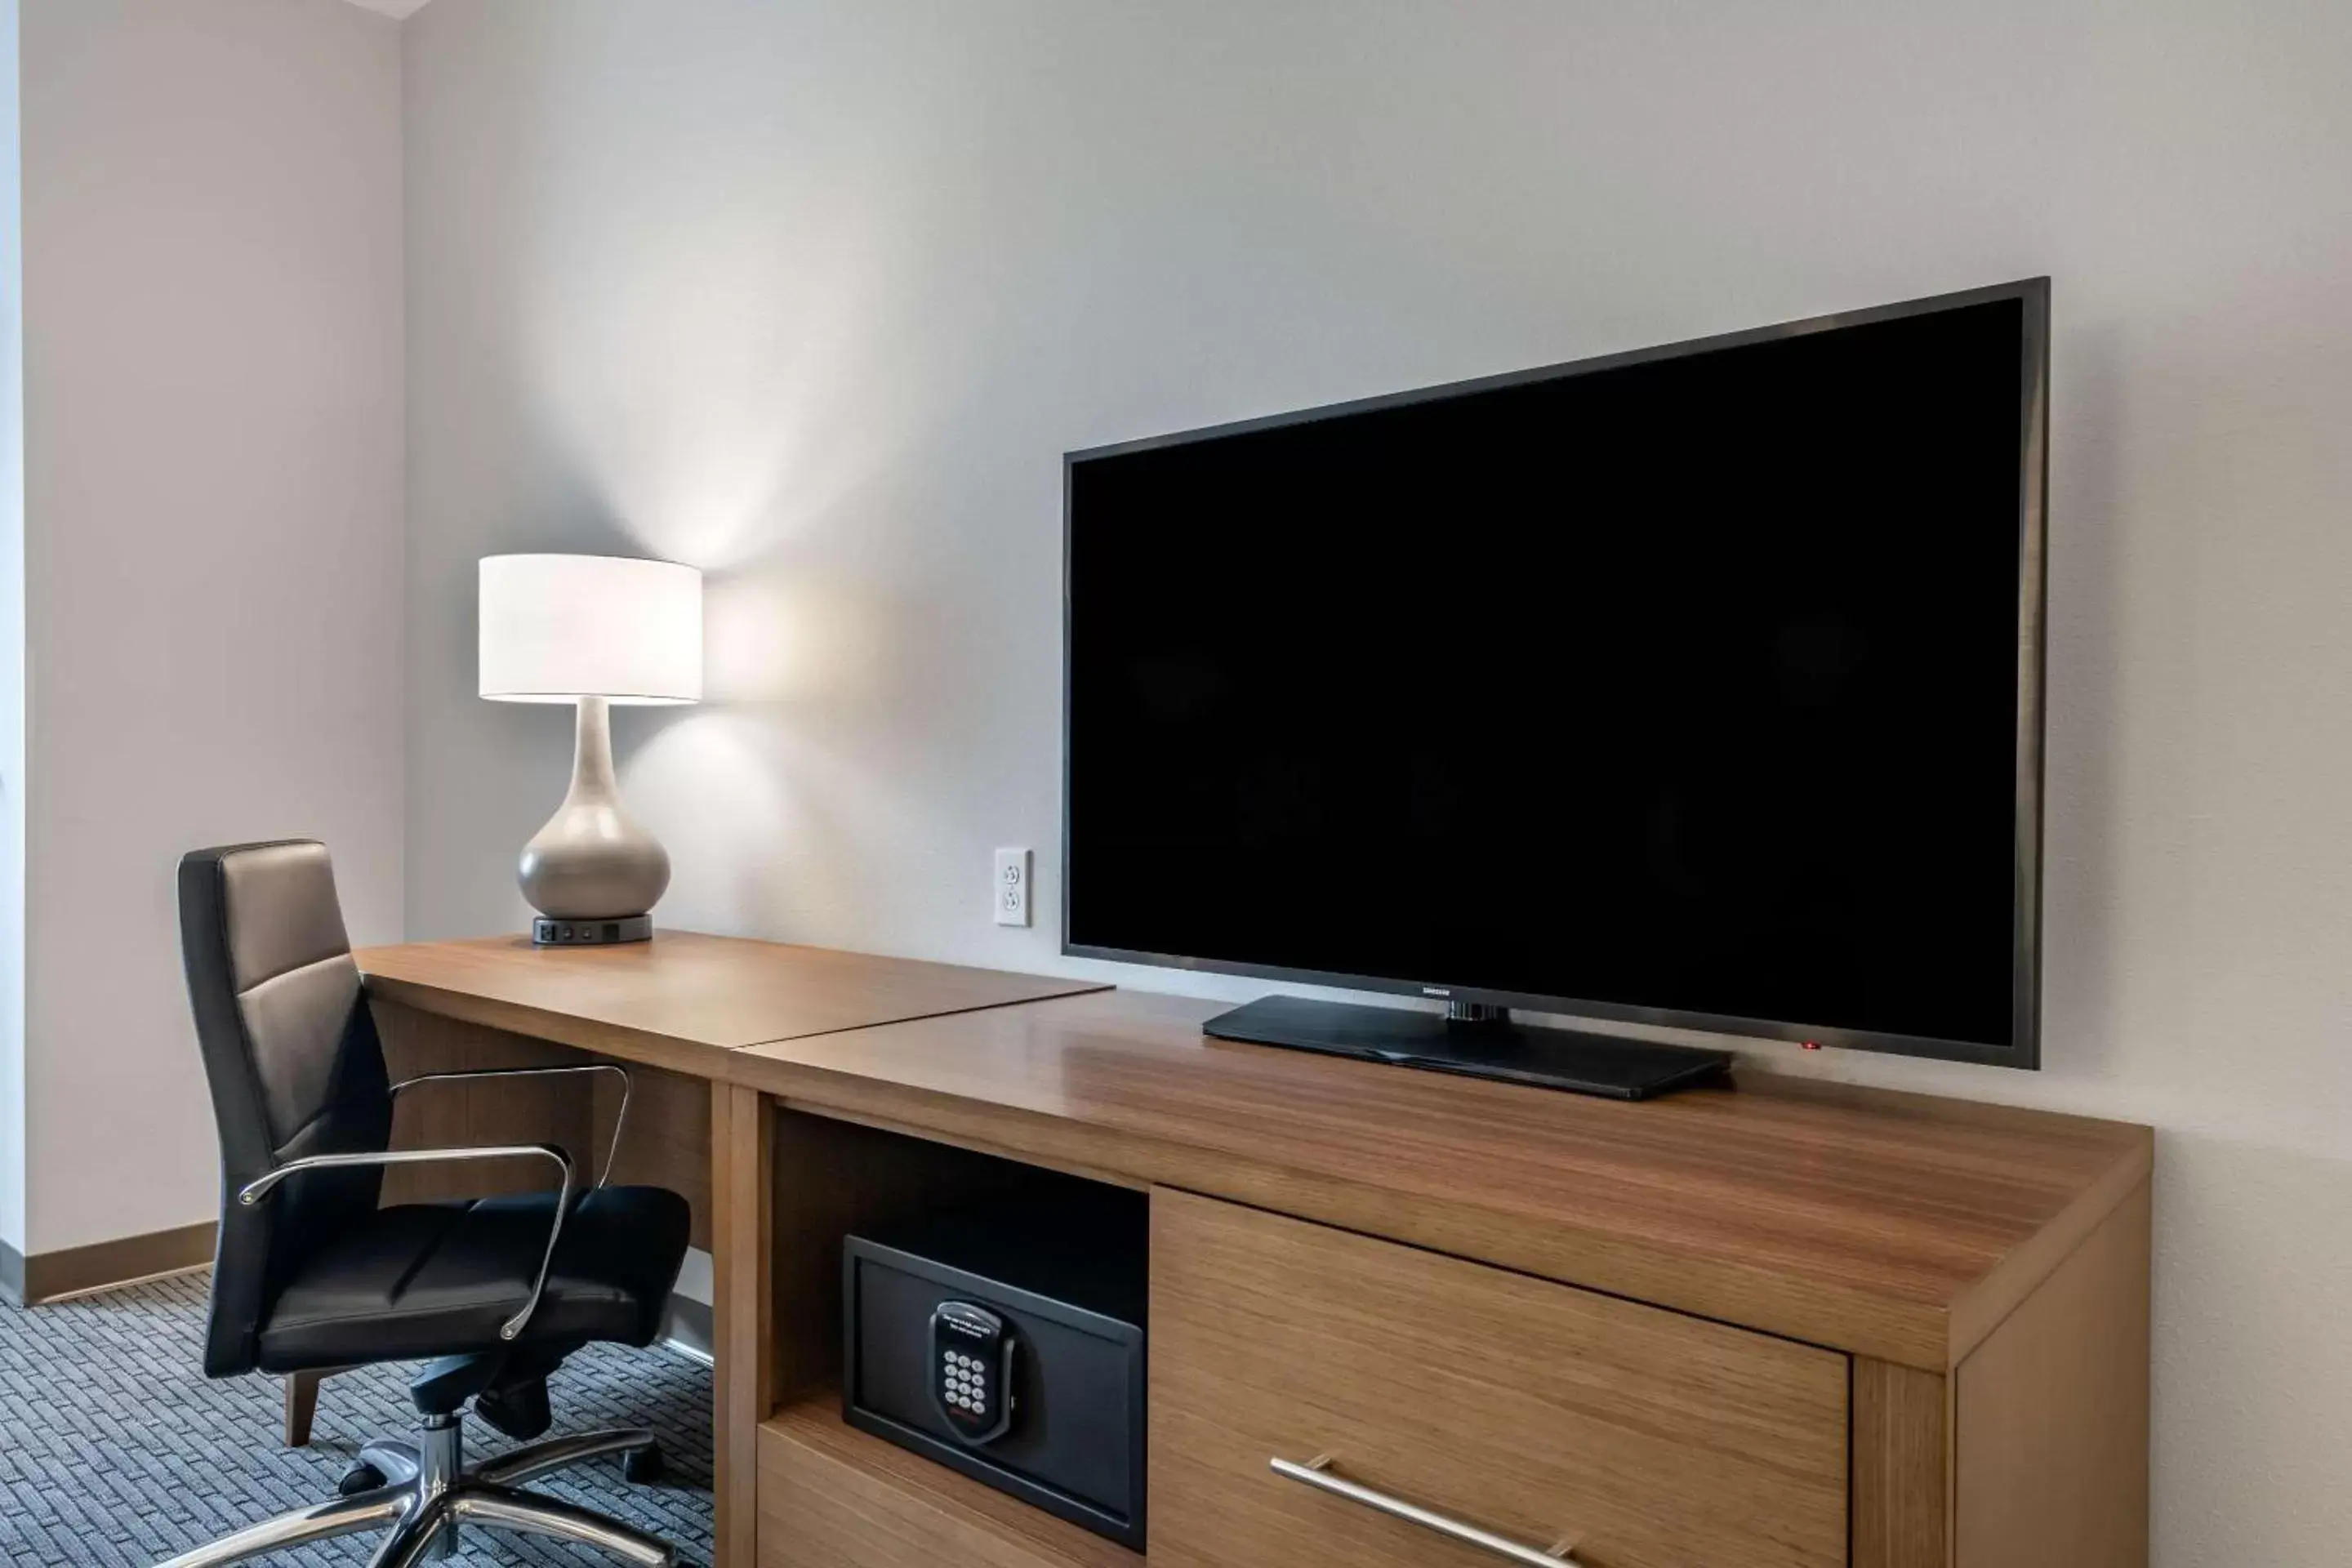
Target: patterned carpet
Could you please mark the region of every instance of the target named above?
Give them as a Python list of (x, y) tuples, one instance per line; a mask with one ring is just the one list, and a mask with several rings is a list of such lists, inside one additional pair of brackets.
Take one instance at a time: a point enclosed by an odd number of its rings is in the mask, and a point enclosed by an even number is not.
[[(0, 1563), (10, 1568), (141, 1568), (273, 1514), (326, 1499), (362, 1440), (412, 1436), (415, 1419), (404, 1395), (409, 1367), (385, 1366), (342, 1374), (322, 1384), (311, 1447), (291, 1450), (281, 1445), (279, 1382), (257, 1374), (212, 1383), (201, 1376), (199, 1347), (208, 1277), (198, 1272), (28, 1310), (0, 1302)], [(667, 1477), (654, 1487), (625, 1484), (616, 1459), (598, 1461), (533, 1482), (532, 1488), (624, 1519), (678, 1544), (685, 1561), (708, 1565), (711, 1548), (709, 1371), (677, 1352), (595, 1346), (572, 1358), (550, 1383), (557, 1431), (636, 1425), (656, 1430), (667, 1458)], [(582, 1547), (471, 1531), (459, 1561), (575, 1565), (610, 1561)], [(302, 1568), (346, 1568), (366, 1563), (374, 1537), (362, 1533), (259, 1560)], [(508, 1447), (506, 1438), (470, 1418), (465, 1426), (469, 1459)]]

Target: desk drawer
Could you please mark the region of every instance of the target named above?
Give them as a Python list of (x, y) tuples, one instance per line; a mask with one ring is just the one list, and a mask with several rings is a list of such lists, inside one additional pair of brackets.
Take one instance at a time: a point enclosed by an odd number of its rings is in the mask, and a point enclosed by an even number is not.
[(1571, 1537), (1574, 1563), (1595, 1568), (1839, 1568), (1847, 1556), (1848, 1364), (1843, 1356), (1433, 1254), (1162, 1189), (1153, 1194), (1150, 1470), (1152, 1561), (1192, 1568), (1489, 1568), (1513, 1560), (1494, 1545), (1465, 1544), (1269, 1467), (1331, 1458), (1324, 1472), (1542, 1552)]

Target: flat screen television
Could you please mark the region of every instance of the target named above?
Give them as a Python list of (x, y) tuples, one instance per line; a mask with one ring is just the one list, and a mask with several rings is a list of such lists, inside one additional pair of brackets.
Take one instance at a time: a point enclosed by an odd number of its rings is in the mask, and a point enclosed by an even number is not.
[(1374, 1055), (1546, 1079), (1537, 1032), (1493, 1027), (1507, 1008), (2032, 1068), (2037, 1063), (2048, 279), (2035, 279), (1067, 455), (1065, 952), (1433, 998), (1449, 1008), (1322, 1010), (1272, 997), (1220, 1034)]

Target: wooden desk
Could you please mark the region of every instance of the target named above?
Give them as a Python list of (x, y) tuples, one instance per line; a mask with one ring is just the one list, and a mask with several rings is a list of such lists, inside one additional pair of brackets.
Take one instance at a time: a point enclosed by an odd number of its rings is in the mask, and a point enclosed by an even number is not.
[[(699, 1184), (698, 1228), (717, 1261), (719, 1559), (725, 1568), (877, 1568), (959, 1559), (1024, 1568), (1133, 1568), (1133, 1554), (843, 1426), (837, 1418), (839, 1238), (864, 1225), (1040, 1165), (1151, 1193), (1150, 1556), (1192, 1568), (1479, 1563), (1493, 1560), (1271, 1476), (1265, 1459), (1330, 1449), (1365, 1477), (1516, 1536), (1580, 1529), (1596, 1568), (2145, 1568), (2149, 1135), (2145, 1128), (1748, 1074), (1728, 1086), (1635, 1106), (1204, 1039), (1198, 1026), (1214, 1004), (808, 950), (667, 936), (646, 949), (536, 952), (520, 943), (430, 944), (361, 954), (395, 1056), (475, 1064), (575, 1047), (646, 1064), (656, 1083), (624, 1174)], [(1394, 1384), (1362, 1359), (1389, 1334), (1411, 1369)], [(573, 1137), (593, 1134), (604, 1113), (573, 1105)]]
[(664, 932), (654, 942), (605, 947), (536, 948), (524, 937), (503, 937), (416, 943), (362, 950), (356, 955), (372, 996), (428, 1013), (658, 1066), (709, 1075), (712, 1052), (1108, 988), (1094, 983), (688, 932)]
[[(710, 1247), (710, 1090), (729, 1053), (751, 1045), (1101, 989), (1090, 983), (686, 932), (664, 932), (655, 942), (604, 948), (537, 948), (519, 936), (430, 942), (365, 949), (358, 953), (395, 1077), (471, 1068), (552, 1065), (579, 1060), (578, 1050), (632, 1064), (634, 1100), (614, 1180), (668, 1185), (688, 1196), (695, 1210), (694, 1245)], [(442, 1088), (409, 1094), (399, 1103), (394, 1139), (401, 1147), (509, 1140), (523, 1133), (565, 1146), (586, 1169), (602, 1158), (621, 1107), (617, 1087), (609, 1075), (593, 1080), (538, 1079)], [(386, 1176), (387, 1201), (422, 1201), (483, 1192), (481, 1168), (408, 1167)], [(527, 1188), (537, 1177), (519, 1168), (502, 1180)]]

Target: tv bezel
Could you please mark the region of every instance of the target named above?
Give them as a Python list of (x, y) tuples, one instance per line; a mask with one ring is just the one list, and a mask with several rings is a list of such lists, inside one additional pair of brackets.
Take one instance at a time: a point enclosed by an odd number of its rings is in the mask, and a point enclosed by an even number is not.
[[(1063, 750), (1061, 952), (1067, 956), (1400, 995), (1499, 1005), (1589, 1021), (1632, 1023), (1708, 1033), (2034, 1069), (2041, 1066), (2041, 915), (2043, 848), (2043, 720), (2046, 649), (2046, 537), (2050, 278), (2040, 277), (1655, 346), (1067, 452), (1063, 458)], [(1074, 877), (1071, 802), (1073, 477), (1078, 465), (1095, 460), (1516, 387), (1570, 376), (2003, 300), (2024, 306), (2021, 376), (2021, 455), (2018, 486), (2018, 719), (2012, 916), (2012, 1040), (2008, 1046), (1817, 1024), (1649, 1006), (1418, 979), (1313, 970), (1076, 943), (1070, 941), (1069, 907)]]

